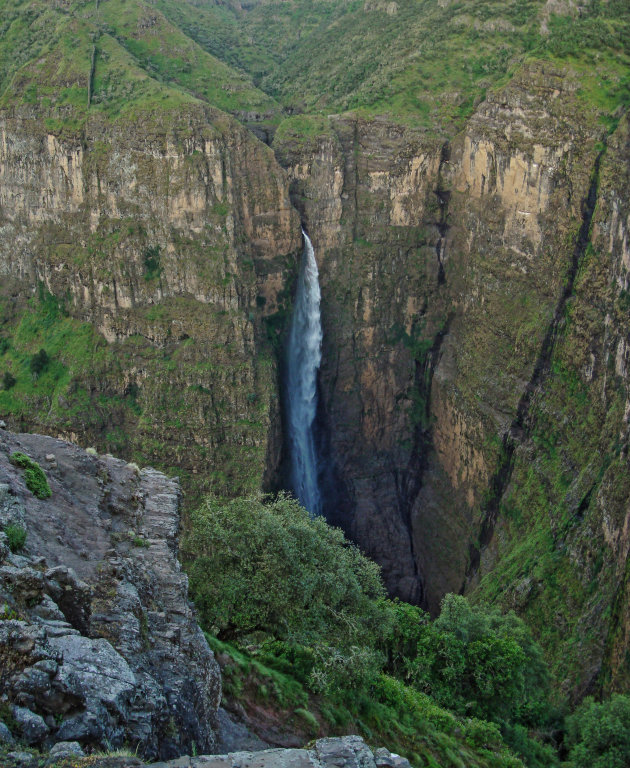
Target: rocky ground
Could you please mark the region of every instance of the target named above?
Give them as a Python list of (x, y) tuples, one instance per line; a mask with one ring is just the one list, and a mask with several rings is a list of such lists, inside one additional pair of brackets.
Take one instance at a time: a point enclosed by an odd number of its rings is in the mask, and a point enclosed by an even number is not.
[[(383, 748), (372, 751), (359, 736), (347, 736), (345, 737), (320, 739), (309, 749), (272, 749), (256, 752), (236, 752), (220, 755), (207, 755), (196, 757), (183, 756), (177, 759), (151, 764), (156, 768), (409, 768), (409, 761)], [(46, 761), (42, 761), (46, 768), (68, 768), (76, 766), (94, 766), (98, 768), (134, 768), (147, 765), (138, 758), (131, 756), (98, 756), (91, 758), (84, 758), (69, 751), (73, 747), (64, 745), (56, 754), (52, 753)], [(41, 764), (34, 756), (26, 752), (13, 752), (6, 755), (7, 765), (13, 768), (33, 768)]]

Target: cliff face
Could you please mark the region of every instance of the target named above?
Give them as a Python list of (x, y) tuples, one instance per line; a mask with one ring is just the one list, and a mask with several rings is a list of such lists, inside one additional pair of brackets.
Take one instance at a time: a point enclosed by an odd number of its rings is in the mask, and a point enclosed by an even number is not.
[[(556, 664), (558, 680), (579, 694), (610, 676), (620, 681), (626, 622), (624, 519), (626, 335), (619, 312), (625, 296), (625, 176), (611, 169), (627, 167), (625, 128), (621, 125), (604, 154), (605, 128), (580, 100), (576, 75), (544, 64), (530, 64), (507, 86), (482, 102), (461, 133), (445, 144), (387, 122), (331, 117), (329, 132), (302, 143), (284, 132), (275, 142), (276, 155), (292, 176), (292, 199), (304, 217), (320, 261), (325, 347), (321, 379), (323, 401), (321, 421), (328, 431), (327, 447), (338, 478), (333, 515), (383, 567), (390, 590), (407, 599), (420, 599), (435, 612), (444, 592), (464, 590), (526, 611)], [(566, 631), (587, 634), (581, 662), (566, 652)], [(619, 493), (617, 507), (603, 500), (609, 484)], [(595, 253), (599, 253), (597, 277), (585, 284)], [(568, 555), (569, 539), (582, 542), (581, 554)], [(583, 597), (560, 597), (580, 582)], [(576, 573), (591, 561), (599, 576)], [(600, 458), (593, 461), (579, 445), (585, 441)], [(535, 579), (529, 573), (535, 561), (543, 571)], [(600, 505), (590, 525), (585, 511)], [(544, 539), (551, 555), (536, 555)], [(585, 411), (582, 396), (593, 402)]]
[[(420, 128), (408, 101), (398, 123), (363, 112), (326, 117), (297, 115), (279, 125), (272, 151), (230, 117), (198, 101), (240, 96), (231, 111), (241, 114), (244, 82), (223, 79), (219, 96), (205, 74), (211, 62), (192, 47), (176, 65), (153, 54), (156, 39), (163, 52), (175, 31), (146, 8), (126, 19), (114, 37), (91, 6), (72, 19), (68, 40), (83, 30), (81, 55), (53, 75), (57, 96), (42, 89), (41, 60), (48, 66), (56, 49), (40, 60), (34, 52), (15, 82), (27, 96), (3, 97), (0, 132), (0, 310), (3, 323), (0, 351), (8, 385), (0, 392), (0, 415), (15, 426), (63, 435), (179, 473), (186, 490), (237, 494), (277, 483), (282, 441), (275, 350), (286, 317), (299, 248), (299, 217), (305, 222), (320, 262), (324, 340), (319, 421), (329, 513), (380, 564), (391, 593), (437, 610), (444, 592), (466, 590), (526, 611), (555, 658), (561, 659), (565, 632), (543, 636), (560, 615), (575, 634), (609, 610), (608, 629), (590, 639), (576, 689), (586, 690), (602, 665), (616, 678), (625, 675), (625, 530), (620, 508), (602, 500), (623, 474), (625, 394), (613, 402), (611, 384), (625, 392), (625, 181), (614, 165), (627, 162), (622, 125), (602, 155), (607, 132), (584, 82), (571, 69), (530, 62), (505, 86), (488, 92), (466, 121), (462, 93), (443, 96), (462, 131), (432, 108), (441, 136)], [(575, 604), (560, 597), (563, 552), (571, 536), (585, 544), (575, 563), (593, 562), (593, 576)], [(594, 504), (602, 505), (597, 521), (611, 554), (601, 557), (585, 523)], [(593, 463), (568, 432), (573, 423), (602, 461)], [(70, 106), (73, 87), (88, 95), (89, 108)], [(108, 6), (107, 24), (118, 24), (116, 6)], [(531, 576), (542, 546), (542, 576)], [(98, 51), (95, 76), (88, 55)], [(605, 595), (591, 604), (589, 589)], [(213, 24), (204, 16), (201, 38)]]
[[(14, 353), (8, 365), (18, 381), (14, 395), (25, 385), (29, 402), (25, 408), (24, 397), (5, 400), (4, 416), (15, 425), (70, 436), (168, 467), (180, 467), (189, 487), (196, 485), (189, 477), (210, 465), (216, 468), (215, 487), (245, 490), (258, 487), (267, 465), (273, 470), (279, 456), (273, 437), (279, 428), (275, 363), (262, 318), (277, 313), (299, 246), (299, 220), (289, 201), (284, 176), (269, 150), (226, 114), (198, 105), (178, 112), (142, 113), (135, 124), (92, 117), (76, 135), (51, 134), (43, 117), (25, 107), (5, 111), (0, 128), (0, 256), (4, 319)], [(49, 383), (43, 374), (33, 388), (28, 381), (27, 354), (45, 346), (64, 373)], [(69, 317), (91, 323), (96, 333), (81, 345), (82, 325), (67, 329), (74, 341), (51, 350), (51, 339)], [(57, 298), (55, 310), (46, 322), (37, 314), (51, 295)], [(49, 326), (44, 339), (33, 326), (43, 323)], [(19, 334), (30, 322), (31, 336)]]
[[(19, 735), (29, 744), (46, 745), (65, 740), (108, 749), (130, 744), (148, 758), (172, 757), (195, 748), (210, 752), (216, 744), (217, 712), (221, 689), (219, 669), (187, 601), (187, 580), (176, 558), (181, 494), (178, 482), (150, 469), (143, 470), (111, 457), (94, 457), (76, 446), (39, 435), (14, 435), (0, 430), (0, 595), (4, 606), (0, 630), (0, 692), (5, 713), (8, 707)], [(46, 473), (53, 495), (40, 501), (26, 488), (24, 472), (8, 461), (16, 450), (39, 462)], [(4, 530), (13, 524), (27, 531), (25, 548), (12, 554)]]
[[(441, 146), (421, 134), (383, 121), (365, 121), (333, 117), (329, 134), (301, 144), (288, 135), (274, 141), (275, 152), (292, 177), (292, 199), (304, 217), (320, 266), (324, 339), (321, 374), (321, 421), (326, 438), (323, 450), (334, 469), (327, 488), (331, 521), (341, 525), (382, 566), (389, 591), (407, 600), (420, 601), (423, 593), (410, 527), (410, 514), (422, 456), (417, 446), (423, 441), (425, 415), (423, 366), (432, 366), (425, 345), (442, 321), (440, 314), (444, 290), (436, 244), (440, 241), (439, 208), (433, 186), (439, 173)], [(424, 350), (426, 362), (416, 360)]]
[(628, 382), (626, 353), (628, 341), (627, 266), (629, 124), (625, 118), (610, 138), (592, 183), (597, 183), (597, 199), (588, 241), (584, 242), (578, 268), (549, 357), (529, 404), (501, 492), (501, 501), (493, 535), (481, 552), (479, 594), (488, 599), (498, 598), (523, 613), (543, 639), (555, 663), (554, 671), (564, 690), (576, 698), (596, 690), (626, 690), (628, 679), (628, 474)]

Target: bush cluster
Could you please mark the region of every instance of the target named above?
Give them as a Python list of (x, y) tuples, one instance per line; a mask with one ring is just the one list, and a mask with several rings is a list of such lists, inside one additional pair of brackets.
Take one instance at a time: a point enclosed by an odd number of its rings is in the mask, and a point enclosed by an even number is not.
[(358, 700), (370, 701), (370, 707), (396, 713), (399, 719), (409, 706), (421, 712), (430, 706), (434, 717), (445, 708), (471, 726), (462, 727), (472, 748), (482, 743), (513, 741), (516, 751), (529, 755), (532, 768), (556, 764), (552, 751), (529, 738), (529, 731), (544, 723), (549, 714), (549, 679), (541, 651), (523, 622), (513, 612), (506, 615), (484, 606), (472, 606), (463, 596), (449, 595), (444, 599), (440, 616), (434, 621), (420, 608), (386, 598), (379, 569), (322, 518), (313, 518), (293, 499), (283, 494), (272, 500), (262, 497), (221, 500), (211, 497), (193, 514), (183, 548), (192, 592), (204, 628), (221, 641), (258, 649), (256, 658), (277, 671), (292, 676), (310, 692), (352, 709)]
[(7, 537), (8, 546), (13, 553), (19, 552), (25, 545), (27, 533), (25, 528), (17, 524), (9, 524), (3, 529)]
[(24, 478), (26, 486), (38, 499), (45, 499), (51, 496), (51, 490), (45, 474), (38, 463), (22, 452), (13, 452), (10, 457), (11, 463), (23, 469), (24, 469)]
[(30, 370), (33, 377), (38, 378), (47, 368), (50, 362), (49, 356), (45, 349), (41, 348), (36, 354), (31, 357), (29, 365)]

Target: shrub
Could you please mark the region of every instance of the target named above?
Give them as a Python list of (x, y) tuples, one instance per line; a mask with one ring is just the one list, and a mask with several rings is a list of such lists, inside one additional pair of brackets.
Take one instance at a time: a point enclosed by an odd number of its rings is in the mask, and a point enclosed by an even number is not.
[(147, 282), (152, 280), (160, 276), (162, 272), (162, 268), (160, 262), (160, 248), (157, 244), (156, 246), (151, 246), (146, 248), (143, 255), (144, 265), (144, 277)]
[(4, 390), (10, 390), (17, 382), (16, 378), (14, 377), (10, 371), (6, 371), (3, 376), (3, 380), (2, 381)]
[(346, 699), (349, 691), (354, 692), (367, 691), (380, 674), (382, 666), (382, 656), (370, 648), (353, 646), (346, 650), (322, 645), (315, 649), (316, 664), (310, 675), (309, 682), (310, 688), (316, 692), (325, 694), (330, 698)]
[(29, 365), (32, 375), (36, 378), (40, 376), (47, 368), (50, 362), (49, 356), (45, 349), (41, 348), (39, 352), (32, 356)]
[(5, 527), (4, 531), (7, 537), (9, 547), (11, 552), (15, 553), (21, 550), (25, 544), (27, 533), (25, 528), (18, 524), (10, 524)]
[(569, 767), (574, 768), (626, 768), (630, 763), (630, 696), (614, 694), (610, 699), (598, 704), (589, 696), (567, 721), (567, 745), (569, 749)]
[(10, 457), (11, 463), (23, 469), (24, 469), (24, 479), (27, 487), (38, 499), (44, 499), (51, 496), (51, 491), (45, 474), (37, 462), (33, 460), (25, 454), (20, 452), (14, 452)]

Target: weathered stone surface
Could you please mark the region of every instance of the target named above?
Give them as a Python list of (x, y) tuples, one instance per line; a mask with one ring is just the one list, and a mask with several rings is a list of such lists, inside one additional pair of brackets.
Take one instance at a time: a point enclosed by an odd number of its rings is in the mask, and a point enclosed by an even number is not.
[[(218, 755), (207, 755), (196, 757), (183, 756), (177, 759), (153, 764), (155, 768), (374, 768), (378, 765), (393, 765), (399, 768), (408, 768), (409, 764), (405, 759), (381, 749), (374, 754), (361, 738), (357, 736), (318, 739), (313, 749), (270, 749), (253, 752), (241, 751)], [(387, 763), (375, 763), (375, 754), (380, 755), (381, 762), (384, 755), (393, 762)]]
[(50, 757), (80, 756), (84, 755), (84, 752), (79, 743), (75, 741), (60, 741), (53, 745), (49, 753)]
[(0, 721), (0, 744), (7, 744), (12, 745), (15, 743), (15, 739), (8, 728), (4, 722)]
[[(75, 445), (35, 435), (16, 436), (3, 431), (0, 446), (0, 476), (7, 489), (3, 506), (18, 509), (28, 534), (22, 555), (10, 554), (0, 569), (0, 597), (12, 617), (0, 622), (0, 652), (4, 661), (0, 673), (0, 693), (33, 715), (23, 721), (29, 742), (77, 741), (85, 745), (118, 746), (131, 742), (146, 756), (174, 757), (192, 745), (207, 753), (216, 743), (216, 714), (220, 693), (220, 673), (187, 600), (187, 579), (177, 560), (180, 493), (178, 482), (150, 469), (140, 471), (117, 459), (91, 457)], [(57, 467), (47, 469), (53, 495), (44, 505), (25, 489), (20, 471), (8, 462), (8, 456), (19, 449), (44, 465), (45, 455), (55, 453)], [(149, 546), (136, 546), (135, 541), (146, 541)]]
[(17, 726), (21, 739), (28, 744), (36, 744), (42, 742), (48, 734), (49, 730), (42, 717), (23, 707), (15, 706), (12, 709), (12, 714)]

